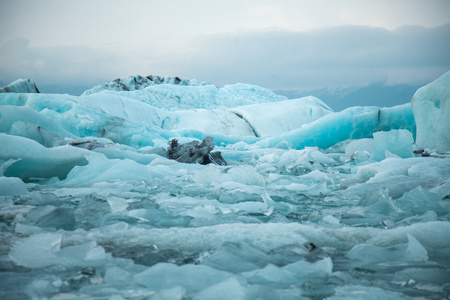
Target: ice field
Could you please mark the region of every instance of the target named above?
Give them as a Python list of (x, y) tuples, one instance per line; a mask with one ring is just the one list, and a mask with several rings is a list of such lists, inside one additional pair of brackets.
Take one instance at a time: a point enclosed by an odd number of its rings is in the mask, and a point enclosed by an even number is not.
[[(335, 113), (323, 102), (315, 97), (289, 99), (257, 86), (238, 84), (219, 88), (199, 81), (157, 76), (123, 78), (92, 89), (79, 96), (34, 93), (31, 82), (16, 81), (0, 94), (0, 299), (382, 299), (444, 299), (450, 296), (450, 76), (450, 72), (417, 91), (411, 103), (393, 107), (354, 107)], [(208, 136), (214, 137), (214, 151), (219, 151), (227, 164), (188, 164), (168, 158), (167, 150), (174, 137), (181, 144), (202, 140)]]

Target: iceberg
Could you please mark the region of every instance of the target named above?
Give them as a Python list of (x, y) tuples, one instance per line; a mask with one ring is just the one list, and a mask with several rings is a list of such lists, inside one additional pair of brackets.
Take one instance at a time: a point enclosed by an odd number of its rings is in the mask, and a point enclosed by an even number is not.
[(387, 131), (395, 129), (405, 129), (415, 133), (415, 124), (413, 112), (410, 103), (389, 108), (367, 107), (357, 107), (349, 108), (341, 112), (328, 114), (316, 120), (291, 131), (283, 133), (277, 136), (271, 137), (261, 140), (258, 144), (263, 147), (280, 147), (298, 149), (315, 146), (324, 149), (328, 148), (340, 142), (350, 139), (360, 139), (372, 137), (372, 134), (379, 131)]
[(187, 86), (198, 86), (207, 85), (207, 83), (194, 80), (186, 79), (182, 79), (178, 77), (169, 76), (163, 77), (156, 75), (150, 75), (145, 77), (138, 75), (131, 75), (133, 76), (118, 78), (110, 82), (108, 82), (103, 85), (96, 86), (91, 89), (84, 92), (83, 95), (89, 95), (100, 92), (104, 90), (121, 91), (127, 91), (140, 90), (150, 86), (162, 84), (167, 84)]
[(418, 147), (425, 148), (429, 148), (441, 152), (450, 152), (450, 71), (449, 71), (431, 83), (417, 90), (411, 101), (417, 126), (417, 138), (416, 143)]
[(450, 156), (441, 146), (424, 140), (423, 134), (435, 129), (439, 132), (430, 141), (444, 140), (441, 128), (424, 121), (426, 115), (442, 121), (445, 115), (443, 83), (439, 80), (417, 93), (419, 97), (411, 103), (392, 107), (354, 107), (335, 113), (319, 98), (287, 99), (261, 87), (240, 83), (219, 88), (199, 81), (155, 76), (132, 76), (118, 79), (77, 96), (25, 92), (0, 93), (0, 296), (6, 299), (40, 298), (151, 299), (348, 299), (365, 297), (374, 299), (445, 298), (449, 295), (448, 287), (450, 251)]
[(36, 84), (31, 82), (30, 79), (17, 79), (8, 85), (2, 88), (0, 88), (0, 93), (40, 93), (36, 85)]
[(277, 135), (282, 133), (291, 131), (333, 112), (330, 108), (318, 98), (312, 97), (305, 97), (300, 99), (286, 100), (277, 102), (265, 103), (242, 106), (231, 109), (237, 115), (245, 120), (250, 125), (256, 136), (260, 137)]

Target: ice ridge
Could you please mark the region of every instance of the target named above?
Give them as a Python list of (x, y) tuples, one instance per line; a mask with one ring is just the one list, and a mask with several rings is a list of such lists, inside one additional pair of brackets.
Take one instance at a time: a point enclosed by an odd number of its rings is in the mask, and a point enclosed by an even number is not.
[(169, 76), (163, 77), (156, 75), (150, 75), (145, 77), (138, 75), (133, 75), (131, 76), (118, 78), (110, 82), (107, 82), (103, 85), (96, 86), (89, 90), (85, 91), (82, 95), (90, 95), (99, 92), (103, 90), (124, 91), (130, 91), (143, 89), (150, 86), (162, 84), (169, 84), (185, 86), (198, 86), (207, 85), (207, 83), (203, 82), (193, 79), (183, 79), (179, 77), (175, 76)]
[(40, 93), (40, 92), (37, 87), (36, 84), (31, 82), (30, 79), (18, 79), (3, 88), (0, 88), (0, 93)]

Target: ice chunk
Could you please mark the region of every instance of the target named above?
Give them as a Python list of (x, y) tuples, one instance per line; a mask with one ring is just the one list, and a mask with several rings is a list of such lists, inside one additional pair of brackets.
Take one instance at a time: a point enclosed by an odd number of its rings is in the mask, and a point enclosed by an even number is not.
[(332, 260), (328, 257), (313, 263), (305, 261), (300, 261), (281, 267), (277, 267), (271, 264), (267, 265), (265, 268), (253, 271), (242, 273), (243, 276), (247, 279), (249, 283), (275, 286), (279, 288), (285, 288), (295, 284), (303, 283), (309, 281), (320, 281), (322, 280), (331, 274), (333, 265)]
[(39, 268), (51, 265), (57, 260), (56, 252), (60, 251), (61, 239), (61, 234), (55, 233), (39, 233), (41, 234), (36, 234), (18, 241), (13, 245), (9, 254), (9, 257), (18, 265), (31, 268)]
[(202, 261), (202, 264), (204, 264), (220, 270), (237, 273), (258, 269), (264, 266), (268, 263), (268, 257), (266, 253), (252, 246), (245, 243), (238, 243), (226, 242), (212, 254)]
[(87, 164), (85, 156), (88, 152), (87, 150), (75, 148), (70, 146), (64, 146), (53, 148), (46, 148), (33, 140), (25, 138), (0, 133), (0, 143), (2, 146), (0, 150), (0, 159), (20, 159), (8, 167), (4, 172), (5, 176), (10, 176), (19, 177), (24, 180), (28, 180), (32, 177), (43, 178), (47, 178), (57, 176), (63, 179), (74, 166)]
[(434, 81), (416, 91), (411, 101), (415, 119), (417, 124), (416, 143), (418, 147), (435, 149), (439, 152), (443, 152), (450, 151), (450, 71), (449, 71)]
[(106, 272), (104, 278), (105, 281), (109, 283), (118, 282), (124, 282), (128, 281), (131, 277), (130, 273), (118, 267), (111, 267), (106, 270)]
[(166, 263), (159, 263), (144, 271), (135, 275), (133, 280), (137, 283), (157, 291), (164, 289), (173, 288), (181, 285), (190, 291), (200, 291), (208, 287), (231, 278), (232, 278), (232, 274), (217, 270), (216, 270), (208, 266), (200, 265), (189, 265), (178, 266)]
[(374, 141), (374, 151), (371, 159), (376, 161), (380, 161), (386, 158), (386, 151), (403, 158), (413, 157), (413, 152), (412, 145), (414, 142), (413, 137), (411, 132), (407, 130), (393, 130), (386, 132), (377, 132), (373, 133)]
[(155, 294), (154, 294), (148, 299), (151, 300), (181, 300), (185, 299), (186, 295), (186, 289), (181, 286), (177, 286), (175, 287), (161, 290)]
[(192, 218), (187, 216), (175, 216), (162, 210), (148, 209), (136, 209), (134, 210), (130, 210), (128, 213), (129, 216), (156, 227), (169, 227), (186, 226), (190, 222)]
[(57, 137), (64, 137), (75, 138), (77, 137), (66, 130), (54, 120), (50, 117), (45, 115), (43, 112), (39, 112), (28, 106), (23, 106), (1, 105), (0, 108), (0, 132), (8, 133), (32, 138), (39, 142), (39, 140), (44, 141), (49, 144), (51, 142), (50, 138)]
[(397, 206), (405, 211), (410, 211), (415, 213), (422, 214), (428, 211), (433, 211), (439, 214), (445, 213), (441, 204), (441, 197), (438, 195), (427, 190), (420, 186), (406, 193), (395, 202), (396, 206)]
[(240, 283), (235, 277), (229, 279), (214, 285), (208, 287), (203, 290), (195, 295), (194, 295), (193, 299), (196, 300), (203, 300), (201, 299), (207, 300), (212, 299), (219, 300), (224, 299), (222, 300), (235, 299), (246, 299), (246, 295), (244, 287)]
[(416, 238), (410, 234), (407, 234), (408, 239), (408, 243), (404, 244), (399, 244), (388, 248), (384, 248), (373, 245), (365, 244), (360, 244), (355, 246), (348, 252), (346, 256), (352, 259), (356, 259), (367, 262), (383, 262), (387, 261), (392, 262), (424, 261), (428, 261), (428, 254), (426, 250)]
[(47, 213), (41, 216), (36, 220), (35, 225), (44, 228), (51, 228), (62, 229), (71, 231), (76, 229), (76, 222), (74, 213), (73, 209), (65, 208), (58, 208), (53, 209)]
[(107, 200), (111, 207), (112, 212), (118, 212), (123, 211), (127, 209), (128, 205), (127, 201), (125, 199), (114, 196), (109, 196), (107, 199)]
[(380, 299), (393, 300), (406, 300), (411, 298), (405, 296), (400, 293), (389, 291), (380, 288), (368, 286), (352, 285), (347, 285), (345, 286), (341, 286), (336, 288), (336, 294), (326, 299), (333, 300), (358, 299), (376, 300)]
[(63, 248), (58, 252), (56, 254), (60, 263), (69, 266), (90, 266), (95, 265), (102, 262), (107, 257), (103, 248), (103, 247), (97, 245), (96, 242), (92, 241), (84, 244), (72, 246), (67, 247)]
[(102, 155), (97, 154), (87, 157), (89, 163), (84, 166), (78, 166), (72, 169), (64, 181), (65, 184), (76, 185), (91, 185), (95, 183), (122, 180), (126, 181), (129, 180), (149, 180), (153, 177), (150, 166), (146, 166), (129, 159), (125, 159), (121, 160), (117, 159), (108, 159)]
[(0, 177), (0, 196), (7, 196), (22, 195), (27, 193), (27, 189), (26, 185), (20, 178), (8, 177), (2, 177), (4, 176)]
[[(205, 167), (194, 172), (194, 180), (200, 184), (206, 184), (216, 186), (222, 186), (228, 188), (243, 187), (243, 185), (259, 186), (263, 186), (265, 181), (263, 177), (253, 167), (248, 165), (234, 166), (224, 171), (220, 167), (213, 165), (209, 165)], [(251, 192), (251, 188), (246, 190), (247, 192)]]
[(373, 153), (374, 151), (374, 140), (372, 139), (365, 138), (363, 139), (353, 140), (348, 143), (345, 147), (345, 152), (346, 156), (351, 156), (355, 154), (356, 152), (360, 151), (364, 151), (369, 153)]

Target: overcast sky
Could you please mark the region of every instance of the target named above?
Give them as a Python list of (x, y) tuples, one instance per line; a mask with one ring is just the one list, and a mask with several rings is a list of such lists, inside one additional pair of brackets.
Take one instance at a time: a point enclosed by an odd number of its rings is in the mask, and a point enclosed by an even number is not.
[(29, 78), (38, 85), (85, 86), (89, 87), (132, 74), (149, 75), (170, 75), (197, 79), (220, 85), (242, 82), (255, 84), (274, 89), (297, 89), (362, 85), (374, 82), (422, 84), (431, 81), (450, 69), (450, 0), (275, 0), (271, 1), (205, 0), (131, 0), (125, 1), (99, 0), (0, 0), (0, 81), (6, 84), (18, 78)]

